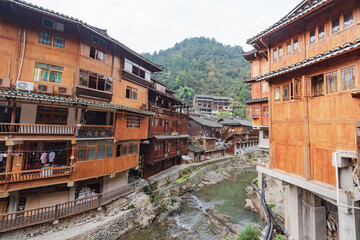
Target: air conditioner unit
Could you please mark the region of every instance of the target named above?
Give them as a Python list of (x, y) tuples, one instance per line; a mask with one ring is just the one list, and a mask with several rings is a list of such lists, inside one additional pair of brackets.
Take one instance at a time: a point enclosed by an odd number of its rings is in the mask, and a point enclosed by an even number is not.
[(51, 94), (54, 92), (54, 87), (51, 85), (38, 84), (38, 92), (42, 93), (46, 93)]
[(64, 87), (59, 87), (58, 90), (58, 94), (61, 95), (68, 96), (72, 96), (72, 88)]
[(31, 92), (29, 91), (34, 91), (34, 86), (35, 84), (31, 82), (17, 81), (16, 85), (16, 89), (19, 90), (27, 91)]
[(0, 78), (0, 87), (6, 88), (10, 88), (10, 79)]

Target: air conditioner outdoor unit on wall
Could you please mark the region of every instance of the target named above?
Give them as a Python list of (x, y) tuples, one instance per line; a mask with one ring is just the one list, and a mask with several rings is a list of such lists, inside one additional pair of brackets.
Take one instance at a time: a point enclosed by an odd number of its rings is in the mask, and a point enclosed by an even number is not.
[(2, 78), (0, 78), (0, 87), (6, 88), (10, 88), (10, 79)]
[(52, 94), (53, 92), (53, 86), (51, 85), (38, 84), (38, 92), (43, 93), (47, 93)]
[(34, 86), (35, 84), (31, 82), (17, 81), (16, 85), (16, 89), (19, 90), (27, 91), (31, 92), (29, 91), (34, 91)]
[(72, 88), (64, 87), (59, 87), (58, 90), (58, 94), (60, 95), (71, 96), (72, 94)]

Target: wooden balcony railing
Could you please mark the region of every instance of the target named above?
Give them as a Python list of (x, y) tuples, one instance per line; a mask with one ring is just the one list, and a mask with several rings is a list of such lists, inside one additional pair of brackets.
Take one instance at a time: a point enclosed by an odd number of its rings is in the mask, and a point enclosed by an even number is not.
[(174, 111), (176, 110), (171, 110), (164, 108), (153, 105), (149, 105), (149, 111), (155, 112), (156, 113), (163, 114), (169, 116), (178, 117), (185, 116), (186, 114), (178, 112)]
[(7, 183), (18, 182), (35, 180), (49, 178), (67, 176), (71, 175), (74, 167), (70, 166), (66, 166), (64, 167), (60, 167), (48, 168), (32, 170), (27, 170), (19, 172), (1, 173), (0, 176), (0, 184)]
[(75, 126), (60, 125), (38, 124), (29, 124), (9, 123), (0, 123), (0, 134), (62, 134), (69, 135), (74, 134)]
[(62, 218), (73, 215), (93, 209), (98, 208), (112, 201), (127, 195), (135, 191), (136, 187), (135, 183), (131, 183), (133, 184), (126, 185), (108, 192), (97, 194), (93, 196), (79, 199), (52, 206), (28, 210), (5, 214), (0, 215), (0, 232), (3, 232), (11, 230), (25, 227), (42, 223), (49, 222)]

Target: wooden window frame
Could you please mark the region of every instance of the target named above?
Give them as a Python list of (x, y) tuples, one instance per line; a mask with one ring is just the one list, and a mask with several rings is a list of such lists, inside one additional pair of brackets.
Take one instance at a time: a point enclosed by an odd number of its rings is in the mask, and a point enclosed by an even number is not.
[[(287, 55), (291, 55), (292, 51), (292, 45), (291, 40), (287, 42), (286, 45), (286, 51)], [(289, 45), (290, 47), (290, 52), (289, 49)]]
[(277, 48), (275, 48), (272, 50), (273, 56), (273, 62), (277, 61), (278, 57), (277, 59)]
[[(309, 34), (309, 41), (310, 45), (312, 45), (316, 43), (316, 28), (314, 27), (315, 28), (311, 28)], [(313, 40), (312, 38), (313, 36)]]
[[(297, 52), (299, 49), (299, 42), (298, 37), (294, 37), (293, 40), (293, 46), (292, 50), (293, 48), (293, 53)], [(295, 47), (295, 39), (297, 44), (296, 50)]]
[(141, 120), (139, 116), (136, 116), (128, 115), (126, 121), (127, 121), (126, 123), (126, 127), (129, 128), (140, 128), (141, 122)]
[[(100, 74), (83, 69), (79, 69), (79, 75), (78, 86), (83, 87), (90, 89), (93, 89), (99, 91), (112, 93), (113, 91), (113, 79), (110, 77), (105, 76)], [(94, 78), (96, 78), (96, 88), (93, 88), (89, 86), (90, 84), (90, 76)], [(98, 89), (99, 87), (99, 79), (104, 80), (104, 90), (100, 89)], [(86, 86), (82, 84), (82, 78), (87, 82)], [(110, 86), (109, 88), (107, 87)], [(87, 77), (87, 81), (86, 79)]]
[[(354, 17), (353, 10), (352, 9), (345, 11), (343, 14), (343, 21), (344, 19), (343, 24), (343, 29), (346, 29), (354, 25)], [(351, 21), (351, 22), (346, 24), (345, 21), (345, 15), (351, 13), (352, 20)]]
[(324, 78), (324, 74), (321, 74), (311, 77), (311, 96), (313, 97), (317, 97), (324, 96), (324, 84), (325, 80)]
[[(44, 17), (43, 16), (42, 22), (42, 26), (46, 28), (53, 29), (57, 31), (64, 32), (65, 26), (65, 24), (61, 23), (51, 19)], [(53, 26), (51, 27), (44, 24), (45, 20), (53, 22)], [(63, 27), (60, 27), (61, 26)]]
[[(128, 86), (126, 88), (126, 92), (125, 96), (127, 99), (131, 99), (135, 100), (139, 99), (137, 98), (138, 96), (138, 89)], [(129, 92), (129, 97), (128, 95)]]
[[(327, 94), (332, 93), (338, 92), (337, 91), (338, 87), (337, 86), (337, 69), (336, 71), (330, 72), (325, 74), (326, 84), (326, 92)], [(332, 88), (331, 85), (331, 81), (332, 79), (334, 85)]]
[[(84, 141), (80, 141), (77, 145), (77, 161), (81, 162), (86, 161), (103, 160), (107, 159), (114, 158), (114, 145), (113, 140), (86, 140)], [(89, 148), (90, 149), (94, 149), (94, 158), (92, 159), (88, 159)], [(98, 157), (98, 150), (100, 149), (103, 148), (104, 150), (103, 157), (101, 158)], [(79, 155), (79, 151), (84, 151), (84, 159), (80, 160)], [(108, 156), (107, 150), (111, 149), (111, 156)]]
[[(60, 84), (62, 83), (62, 76), (64, 69), (63, 67), (54, 65), (37, 62), (35, 64), (34, 77), (34, 81), (39, 82), (50, 82)], [(50, 81), (51, 79), (50, 80), (51, 73), (57, 73), (61, 75), (61, 79), (60, 82)], [(46, 81), (42, 80), (41, 76), (43, 71), (47, 71), (48, 72)]]
[[(356, 72), (355, 66), (351, 66), (349, 67), (343, 68), (340, 70), (341, 76), (341, 90), (344, 91), (350, 90), (355, 88), (356, 83), (355, 70)], [(346, 86), (345, 83), (345, 78), (344, 80), (345, 75), (345, 71), (349, 71), (350, 69), (352, 72), (352, 77), (351, 81), (350, 86)]]
[[(284, 55), (283, 52), (283, 47), (281, 44), (278, 48), (278, 59), (282, 59), (283, 55)], [(280, 53), (281, 51), (281, 55)]]
[[(281, 96), (282, 98), (281, 93), (281, 86), (277, 86), (279, 87), (275, 87), (274, 90), (274, 100), (277, 101), (281, 101)], [(278, 93), (279, 95), (278, 96), (280, 97), (276, 98), (277, 92), (278, 89)]]
[[(139, 154), (139, 141), (125, 141), (121, 142), (115, 143), (116, 149), (115, 157), (118, 158), (124, 156), (135, 154)], [(124, 153), (124, 149), (126, 148), (126, 153)], [(156, 143), (155, 144), (155, 148), (157, 148)]]
[(289, 101), (290, 99), (290, 84), (285, 84), (287, 85), (283, 85), (282, 88), (282, 100), (285, 101)]
[[(40, 124), (59, 125), (67, 125), (67, 120), (69, 111), (68, 108), (62, 108), (46, 106), (37, 106), (36, 117), (36, 124)], [(54, 121), (56, 115), (62, 116), (66, 116), (66, 122), (62, 122), (58, 123)], [(46, 120), (46, 115), (50, 115), (51, 121), (48, 123), (46, 123), (45, 118)], [(64, 112), (56, 112), (56, 108), (57, 109), (67, 110)], [(50, 111), (45, 111), (41, 109), (43, 108), (48, 108), (52, 110)], [(40, 115), (43, 114), (43, 120), (40, 119)]]
[[(100, 37), (93, 35), (91, 35), (90, 42), (93, 44), (95, 44), (105, 49), (106, 49), (107, 45), (107, 41), (103, 39)], [(101, 44), (101, 42), (104, 42), (104, 45)], [(95, 40), (96, 39), (98, 40)]]
[[(97, 48), (93, 46), (90, 46), (90, 48), (89, 57), (96, 60), (102, 61), (104, 62), (106, 58), (106, 53), (104, 51), (100, 50)], [(94, 52), (93, 57), (92, 54), (92, 49)]]
[[(325, 24), (321, 24), (317, 27), (318, 31), (318, 41), (325, 39), (326, 35), (325, 28)], [(320, 34), (320, 30), (321, 26), (323, 29), (323, 34), (321, 38)]]
[[(338, 15), (334, 17), (331, 19), (331, 30), (332, 34), (336, 34), (340, 32), (340, 16)], [(334, 20), (337, 20), (338, 22), (337, 27), (334, 31)]]
[(295, 79), (293, 79), (292, 82), (292, 99), (297, 100), (301, 99), (301, 80)]

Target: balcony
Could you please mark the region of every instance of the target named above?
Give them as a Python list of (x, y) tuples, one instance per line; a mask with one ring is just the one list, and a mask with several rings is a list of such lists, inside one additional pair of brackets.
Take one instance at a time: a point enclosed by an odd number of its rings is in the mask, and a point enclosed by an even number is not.
[(50, 134), (69, 135), (73, 135), (75, 130), (75, 126), (59, 125), (35, 124), (29, 124), (9, 123), (0, 123), (0, 134)]
[(160, 107), (153, 105), (149, 105), (149, 111), (151, 111), (159, 114), (168, 115), (166, 116), (181, 117), (183, 115), (185, 116), (186, 114), (178, 112), (177, 112), (174, 110), (172, 110)]
[(74, 167), (70, 166), (66, 166), (64, 167), (60, 167), (48, 168), (31, 170), (27, 170), (19, 172), (1, 173), (0, 176), (0, 184), (9, 183), (28, 181), (58, 177), (70, 176), (72, 173)]
[(113, 137), (113, 133), (112, 130), (113, 126), (109, 125), (82, 125), (77, 127), (78, 129), (78, 137), (83, 138), (98, 138), (109, 137)]
[(89, 98), (106, 101), (109, 102), (112, 100), (112, 95), (114, 95), (110, 92), (94, 89), (85, 87), (77, 86), (76, 89), (76, 96), (84, 97)]

